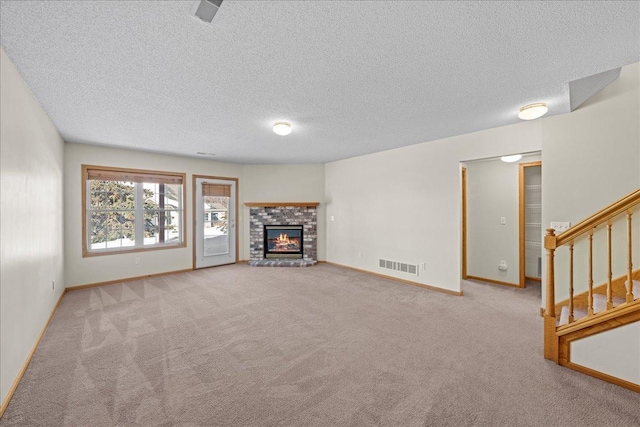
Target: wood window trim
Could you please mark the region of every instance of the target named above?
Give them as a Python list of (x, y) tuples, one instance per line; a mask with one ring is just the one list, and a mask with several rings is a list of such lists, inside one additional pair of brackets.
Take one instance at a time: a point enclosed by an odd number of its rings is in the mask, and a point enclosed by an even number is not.
[[(186, 190), (186, 173), (126, 168), (91, 165), (86, 165), (82, 164), (81, 170), (82, 238), (82, 257), (87, 258), (91, 257), (152, 251), (185, 248), (187, 245), (187, 237), (186, 222), (187, 215)], [(133, 182), (142, 182), (135, 180), (142, 176), (149, 176), (152, 182), (162, 179), (164, 183), (182, 184), (182, 189), (181, 201), (182, 205), (182, 242), (178, 244), (172, 245), (165, 244), (146, 247), (133, 247), (130, 249), (111, 250), (95, 252), (90, 252), (87, 246), (88, 242), (87, 217), (87, 183), (90, 171), (99, 171), (104, 172), (104, 177), (111, 176), (109, 177), (123, 176), (116, 174), (120, 173), (129, 176)]]

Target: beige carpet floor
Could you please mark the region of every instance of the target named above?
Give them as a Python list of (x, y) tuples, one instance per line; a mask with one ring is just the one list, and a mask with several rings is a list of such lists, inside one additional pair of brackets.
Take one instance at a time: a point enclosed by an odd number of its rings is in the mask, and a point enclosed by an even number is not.
[(0, 424), (4, 426), (103, 426), (126, 425), (171, 426), (602, 426), (638, 426), (640, 422), (640, 395), (543, 360), (539, 288), (516, 289), (466, 282), (463, 297), (455, 297), (328, 265), (305, 268), (254, 268), (244, 265), (234, 265), (67, 293)]

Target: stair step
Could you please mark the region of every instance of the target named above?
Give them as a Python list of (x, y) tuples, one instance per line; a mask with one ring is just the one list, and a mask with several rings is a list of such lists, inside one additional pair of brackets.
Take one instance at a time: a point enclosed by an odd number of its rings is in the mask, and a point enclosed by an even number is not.
[[(605, 294), (593, 294), (594, 303), (593, 301), (594, 314), (604, 310), (606, 310), (607, 298)], [(569, 306), (563, 306), (561, 312), (560, 317), (556, 326), (561, 326), (569, 323)], [(574, 321), (582, 318), (588, 315), (587, 307), (574, 307)], [(625, 302), (625, 298), (613, 297), (613, 305), (615, 307)], [(635, 288), (635, 282), (634, 284), (634, 290)]]

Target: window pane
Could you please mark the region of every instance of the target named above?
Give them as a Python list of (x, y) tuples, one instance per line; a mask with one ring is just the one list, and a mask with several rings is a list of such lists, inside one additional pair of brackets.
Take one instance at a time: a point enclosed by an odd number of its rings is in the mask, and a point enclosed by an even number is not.
[(109, 181), (90, 181), (91, 185), (90, 196), (91, 202), (90, 206), (92, 210), (100, 209), (119, 210), (131, 210), (135, 209), (135, 185), (131, 182)]
[(99, 249), (135, 246), (135, 236), (134, 211), (110, 211), (108, 212), (92, 212), (90, 229), (91, 231), (91, 249)]
[(181, 225), (181, 212), (174, 210), (157, 210), (153, 211), (145, 211), (144, 217), (145, 219), (144, 245), (151, 245), (163, 243), (168, 243), (175, 244), (181, 242), (180, 223)]
[(146, 223), (148, 219), (146, 215), (146, 211), (156, 211), (161, 209), (160, 202), (160, 198), (159, 191), (158, 187), (163, 184), (143, 183), (143, 190), (144, 204), (143, 208), (145, 211), (145, 231), (147, 227)]
[(90, 239), (91, 249), (102, 249), (106, 248), (107, 236), (106, 222), (107, 214), (97, 213), (92, 213), (90, 223)]
[(144, 207), (144, 209), (157, 209), (159, 202), (159, 186), (162, 184), (148, 183), (143, 183)]
[(159, 229), (159, 217), (160, 213), (157, 211), (153, 211), (145, 210), (144, 215), (144, 245), (152, 245), (156, 244), (160, 242)]
[(204, 256), (209, 256), (229, 253), (228, 225), (228, 214), (229, 198), (220, 196), (204, 196), (204, 207), (205, 217), (209, 217), (204, 223)]
[(103, 181), (90, 181), (90, 205), (92, 209), (100, 208), (104, 208), (106, 205), (107, 194), (105, 190)]
[(177, 243), (181, 242), (181, 232), (180, 227), (182, 222), (181, 219), (181, 212), (177, 210), (171, 209), (164, 211), (164, 220), (165, 242)]
[(107, 192), (106, 207), (110, 209), (123, 210), (135, 210), (135, 187), (133, 183), (129, 182), (107, 181), (105, 184), (105, 189)]
[(169, 206), (174, 209), (180, 209), (180, 206), (182, 198), (182, 186), (174, 184), (165, 184), (164, 194), (165, 204), (166, 204), (165, 208), (169, 208)]

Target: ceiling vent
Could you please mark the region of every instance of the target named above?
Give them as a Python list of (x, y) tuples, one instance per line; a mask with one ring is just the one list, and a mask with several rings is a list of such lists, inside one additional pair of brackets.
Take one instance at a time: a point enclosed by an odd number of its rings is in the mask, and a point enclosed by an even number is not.
[(214, 17), (223, 1), (224, 0), (196, 0), (193, 5), (191, 11), (191, 15), (195, 16), (207, 24), (211, 24)]

